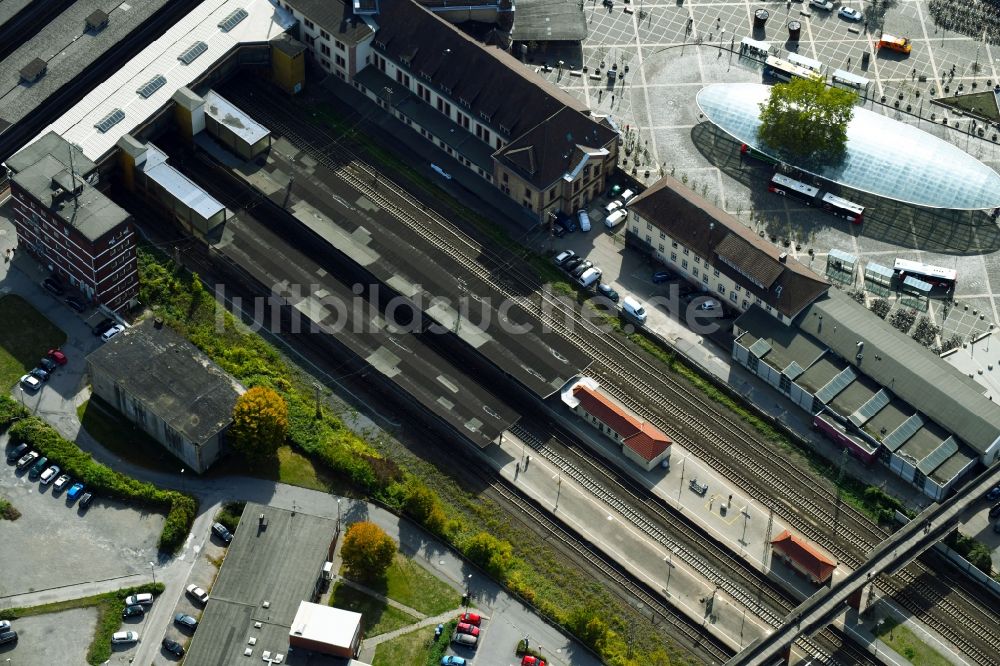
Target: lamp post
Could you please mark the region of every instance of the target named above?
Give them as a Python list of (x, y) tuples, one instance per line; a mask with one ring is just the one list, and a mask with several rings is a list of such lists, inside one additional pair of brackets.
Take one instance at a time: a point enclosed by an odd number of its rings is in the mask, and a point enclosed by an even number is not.
[(155, 574), (155, 567), (154, 562), (150, 561), (149, 563), (151, 571), (153, 586), (155, 587), (156, 583)]
[(881, 627), (885, 622), (884, 618), (880, 619), (876, 622), (874, 641), (873, 643), (874, 647), (874, 655), (877, 661), (878, 647), (878, 643), (879, 639), (878, 637), (878, 633)]
[(668, 564), (668, 573), (664, 590), (666, 597), (670, 598), (669, 584), (672, 571), (674, 567), (672, 560), (674, 555), (679, 551), (679, 547), (675, 546), (671, 551), (669, 555), (665, 560)]

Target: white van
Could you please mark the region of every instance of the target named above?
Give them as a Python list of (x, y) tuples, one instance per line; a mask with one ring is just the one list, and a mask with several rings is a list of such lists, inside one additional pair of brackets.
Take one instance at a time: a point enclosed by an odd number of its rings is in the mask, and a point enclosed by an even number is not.
[(592, 267), (587, 269), (584, 273), (583, 272), (577, 280), (581, 287), (588, 288), (601, 279), (602, 271), (598, 268)]
[(619, 209), (613, 212), (606, 217), (604, 222), (606, 227), (609, 229), (614, 229), (617, 225), (625, 220), (627, 215), (627, 211)]
[(589, 232), (591, 229), (591, 225), (589, 215), (586, 210), (579, 210), (578, 213), (579, 225), (582, 232)]
[(622, 311), (640, 324), (646, 323), (647, 313), (643, 305), (636, 299), (630, 296), (626, 296), (622, 301)]

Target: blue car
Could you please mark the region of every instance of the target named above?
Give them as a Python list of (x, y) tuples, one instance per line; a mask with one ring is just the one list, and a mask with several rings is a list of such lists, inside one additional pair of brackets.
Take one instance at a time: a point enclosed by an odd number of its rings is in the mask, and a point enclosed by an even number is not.
[(465, 666), (467, 663), (465, 659), (461, 657), (455, 656), (443, 656), (440, 661), (441, 666)]
[(73, 484), (67, 492), (67, 499), (74, 501), (83, 493), (84, 489), (84, 485), (78, 482)]
[(658, 284), (669, 281), (675, 278), (675, 275), (668, 271), (659, 271), (654, 273), (652, 277), (652, 281), (654, 284)]
[(991, 502), (1000, 499), (1000, 485), (992, 489), (985, 495), (985, 499)]

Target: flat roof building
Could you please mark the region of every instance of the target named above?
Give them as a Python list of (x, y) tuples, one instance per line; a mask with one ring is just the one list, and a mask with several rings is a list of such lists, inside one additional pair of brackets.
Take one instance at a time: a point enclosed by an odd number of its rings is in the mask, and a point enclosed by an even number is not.
[(233, 406), (244, 388), (190, 342), (168, 326), (151, 319), (147, 319), (114, 337), (87, 357), (87, 365), (94, 393), (148, 433), (191, 469), (199, 473), (204, 472), (224, 451), (224, 433), (232, 421)]
[(358, 655), (362, 638), (362, 614), (328, 606), (301, 601), (289, 631), (289, 639), (290, 647), (339, 657), (352, 658)]

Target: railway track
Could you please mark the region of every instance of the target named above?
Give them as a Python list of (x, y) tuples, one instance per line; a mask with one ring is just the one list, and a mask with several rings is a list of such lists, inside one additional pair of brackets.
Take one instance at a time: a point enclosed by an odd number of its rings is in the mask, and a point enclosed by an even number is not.
[[(771, 508), (804, 535), (823, 545), (849, 566), (857, 566), (887, 533), (847, 504), (840, 507), (834, 524), (835, 493), (821, 487), (742, 426), (721, 418), (715, 404), (653, 363), (624, 341), (605, 334), (551, 294), (542, 293), (538, 278), (522, 270), (515, 258), (503, 257), (472, 239), (401, 188), (388, 186), (382, 173), (370, 166), (349, 146), (314, 122), (292, 125), (275, 111), (288, 101), (274, 97), (270, 106), (263, 103), (267, 95), (250, 96), (236, 91), (236, 102), (252, 111), (297, 146), (403, 222), (418, 231), (422, 238), (491, 288), (518, 303), (587, 352), (595, 361), (594, 372), (609, 392), (673, 436), (689, 450), (731, 480), (753, 498)], [(882, 577), (878, 584), (881, 590), (952, 642), (979, 664), (999, 664), (989, 637), (1000, 635), (1000, 622), (994, 614), (984, 610), (967, 583), (916, 560), (894, 577)], [(505, 280), (498, 280), (494, 271), (484, 264), (504, 267)]]

